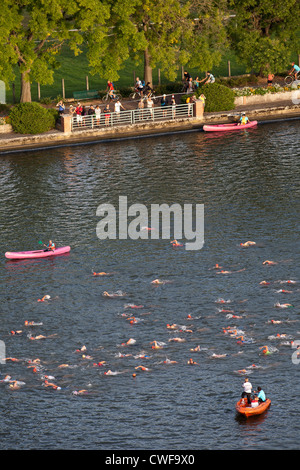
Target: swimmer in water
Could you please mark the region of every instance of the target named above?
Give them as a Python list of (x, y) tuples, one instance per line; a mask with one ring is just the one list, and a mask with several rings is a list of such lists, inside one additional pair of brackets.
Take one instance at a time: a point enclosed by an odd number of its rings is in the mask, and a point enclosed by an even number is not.
[(281, 304), (278, 302), (274, 304), (275, 307), (280, 308), (288, 308), (293, 307), (293, 305), (288, 303)]
[(105, 372), (104, 371), (104, 375), (109, 375), (114, 376), (112, 375), (116, 375), (120, 372), (114, 372), (110, 370), (109, 370)]
[(240, 246), (244, 247), (248, 247), (251, 246), (256, 245), (256, 242), (250, 241), (248, 241), (244, 243), (240, 243)]
[(164, 347), (162, 346), (166, 343), (157, 342), (156, 340), (152, 342), (149, 343), (152, 344), (153, 344), (152, 349), (160, 349)]
[(187, 363), (189, 365), (198, 365), (197, 361), (196, 363), (192, 358), (190, 358)]
[(47, 381), (49, 380), (45, 380), (44, 382), (44, 386), (48, 387), (52, 387), (55, 390), (61, 390), (61, 387), (60, 387), (53, 383), (49, 382)]
[(125, 309), (129, 308), (138, 309), (145, 307), (142, 305), (137, 305), (130, 303), (126, 304), (124, 306)]
[(152, 281), (151, 280), (151, 284), (158, 285), (163, 285), (169, 283), (171, 283), (171, 281), (165, 280), (156, 279)]
[(16, 390), (20, 389), (21, 385), (25, 385), (25, 382), (17, 381), (18, 380), (14, 380), (9, 384), (9, 388), (15, 390)]
[(245, 271), (246, 268), (244, 268), (236, 271), (232, 271), (222, 270), (217, 272), (216, 274), (229, 274), (236, 273), (240, 272)]
[(111, 294), (106, 291), (104, 291), (102, 295), (105, 297), (110, 298), (117, 298), (126, 296), (127, 294), (122, 292), (122, 291), (119, 290), (117, 291), (116, 292)]
[(6, 361), (19, 362), (20, 360), (16, 358), (12, 357), (7, 357), (9, 358), (5, 358), (4, 361)]
[(132, 338), (131, 338), (125, 343), (121, 343), (121, 346), (132, 345), (136, 343), (136, 340)]
[(171, 360), (167, 358), (166, 359), (166, 360), (162, 362), (165, 364), (177, 364), (177, 361)]
[(171, 243), (173, 247), (177, 247), (181, 246), (180, 247), (184, 245), (180, 243), (175, 239), (170, 242), (170, 245)]
[(72, 394), (75, 395), (85, 395), (89, 392), (87, 390), (83, 389), (78, 391), (73, 391)]
[(259, 283), (261, 285), (267, 286), (265, 285), (270, 285), (270, 282), (268, 282), (264, 280)]
[(37, 340), (50, 338), (56, 336), (57, 336), (57, 334), (53, 334), (48, 336), (40, 335), (35, 336), (37, 337), (31, 336), (28, 338), (31, 340)]
[(266, 265), (277, 265), (278, 263), (273, 261), (267, 260), (266, 260), (261, 264)]
[(46, 300), (50, 300), (51, 296), (50, 298), (50, 295), (46, 295), (41, 298), (43, 299), (39, 299), (36, 301), (40, 302), (44, 302)]
[(115, 273), (100, 272), (93, 272), (93, 274), (92, 272), (93, 276), (109, 276), (114, 274)]
[(262, 353), (266, 355), (271, 354), (271, 352), (269, 350), (268, 346), (263, 346), (258, 349), (262, 349)]
[(225, 303), (229, 303), (232, 301), (230, 300), (224, 300), (223, 298), (219, 298), (216, 302), (215, 300), (216, 303), (221, 304)]
[(195, 348), (191, 348), (190, 351), (193, 352), (199, 352), (201, 350), (200, 345), (196, 346)]
[[(94, 363), (93, 366), (95, 367), (103, 367), (106, 363), (106, 361), (101, 361), (97, 363)], [(121, 357), (120, 355), (119, 357)]]
[(144, 366), (140, 365), (140, 366), (135, 367), (135, 370), (140, 369), (143, 371), (149, 371), (150, 369)]

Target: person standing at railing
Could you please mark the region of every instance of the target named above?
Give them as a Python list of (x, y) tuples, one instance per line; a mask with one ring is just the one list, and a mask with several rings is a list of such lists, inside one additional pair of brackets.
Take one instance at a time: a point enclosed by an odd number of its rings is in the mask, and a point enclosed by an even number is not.
[(176, 103), (174, 95), (173, 94), (171, 98), (172, 114), (172, 119), (175, 119), (176, 111)]
[(193, 93), (194, 89), (193, 84), (193, 80), (191, 76), (189, 80), (187, 83), (187, 93)]
[(162, 116), (166, 118), (167, 112), (166, 108), (168, 104), (168, 101), (165, 93), (162, 97), (161, 100)]
[(147, 100), (147, 107), (149, 110), (149, 116), (151, 120), (153, 117), (153, 101), (151, 97), (150, 96)]
[(114, 107), (114, 110), (116, 114), (116, 118), (118, 122), (120, 119), (120, 115), (121, 107), (124, 111), (125, 109), (119, 100), (117, 100)]
[(101, 110), (100, 106), (98, 105), (96, 105), (95, 110), (95, 116), (96, 122), (96, 126), (100, 126)]
[(77, 123), (78, 126), (82, 126), (82, 124), (83, 116), (82, 118), (83, 109), (80, 103), (77, 103), (77, 106), (75, 110)]
[(144, 118), (144, 101), (142, 97), (138, 103), (139, 115), (139, 120), (143, 120)]
[(109, 125), (110, 115), (110, 111), (109, 104), (107, 104), (104, 110), (105, 121), (105, 125), (107, 126)]
[(92, 104), (89, 108), (88, 112), (88, 116), (90, 116), (90, 117), (88, 121), (88, 125), (90, 125), (93, 129), (94, 125), (94, 120), (95, 114), (95, 110), (93, 105)]
[(63, 100), (60, 100), (56, 105), (57, 108), (58, 106), (58, 110), (60, 115), (64, 113), (65, 109), (65, 104), (64, 106)]

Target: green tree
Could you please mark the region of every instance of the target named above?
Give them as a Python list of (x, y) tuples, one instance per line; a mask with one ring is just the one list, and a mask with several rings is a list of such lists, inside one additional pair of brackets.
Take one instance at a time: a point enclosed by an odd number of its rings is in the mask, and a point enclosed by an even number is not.
[(220, 61), (221, 53), (225, 43), (225, 30), (223, 22), (223, 12), (227, 2), (223, 0), (192, 0), (188, 1), (172, 0), (145, 0), (141, 6), (136, 12), (133, 18), (139, 29), (143, 34), (147, 46), (143, 48), (144, 60), (144, 80), (152, 82), (152, 68), (158, 66), (171, 81), (175, 79), (181, 66), (199, 67), (199, 71), (207, 70)]
[(299, 34), (297, 37), (297, 22), (300, 12), (300, 4), (299, 0), (261, 0), (229, 0), (229, 3), (235, 16), (231, 19), (228, 29), (233, 47), (242, 61), (246, 64), (249, 71), (253, 69), (263, 75), (269, 70), (276, 72), (281, 71), (286, 69), (292, 53), (299, 51), (300, 46), (299, 41)]
[(101, 55), (97, 49), (103, 49), (103, 42), (95, 39), (89, 49), (88, 57), (94, 73), (99, 73), (103, 76), (115, 80), (119, 78), (118, 73), (127, 58), (132, 57), (137, 64), (144, 63), (144, 80), (152, 84), (152, 68), (159, 67), (169, 80), (175, 80), (181, 67), (187, 64), (191, 66), (198, 65), (200, 71), (207, 70), (219, 61), (221, 56), (220, 52), (224, 46), (226, 37), (223, 19), (223, 12), (222, 8), (226, 6), (226, 0), (142, 0), (109, 0), (111, 5), (110, 28), (109, 33), (105, 39), (107, 53)]
[(34, 80), (44, 84), (51, 84), (53, 80), (53, 70), (58, 66), (57, 55), (63, 44), (67, 42), (76, 55), (80, 52), (80, 45), (90, 37), (104, 38), (108, 30), (105, 24), (109, 17), (109, 7), (106, 3), (95, 0), (2, 0), (0, 16), (0, 78), (7, 83), (14, 80), (15, 74), (14, 70), (17, 64), (21, 77), (21, 102), (31, 101), (31, 89), (30, 84)]

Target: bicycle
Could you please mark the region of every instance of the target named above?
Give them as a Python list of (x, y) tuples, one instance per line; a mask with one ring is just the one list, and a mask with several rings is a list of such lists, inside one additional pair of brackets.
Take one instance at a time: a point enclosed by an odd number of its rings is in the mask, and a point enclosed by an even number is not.
[(136, 90), (129, 95), (129, 99), (132, 100), (144, 98), (143, 96), (142, 98), (141, 92), (140, 92)]
[(299, 76), (298, 76), (299, 74), (296, 75), (296, 77), (295, 79), (293, 74), (290, 74), (284, 78), (284, 81), (287, 86), (291, 85), (294, 82), (299, 80)]
[(101, 100), (104, 104), (111, 101), (117, 101), (122, 99), (122, 98), (121, 94), (115, 92), (113, 97), (112, 97), (108, 91), (102, 98)]
[(141, 99), (143, 99), (143, 101), (147, 101), (148, 97), (151, 97), (154, 103), (156, 103), (157, 99), (154, 93), (151, 92), (149, 95), (143, 95), (142, 97), (141, 92), (140, 92), (136, 90), (130, 94), (129, 97), (130, 100)]

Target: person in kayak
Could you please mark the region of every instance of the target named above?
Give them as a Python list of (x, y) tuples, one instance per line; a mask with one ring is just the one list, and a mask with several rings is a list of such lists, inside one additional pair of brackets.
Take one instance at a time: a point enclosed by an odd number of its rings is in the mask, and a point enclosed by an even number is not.
[(49, 240), (49, 242), (46, 246), (46, 249), (43, 251), (55, 251), (56, 246), (54, 242), (51, 241), (53, 240)]
[(244, 111), (241, 115), (238, 125), (244, 125), (250, 122), (249, 118), (246, 115)]

